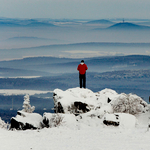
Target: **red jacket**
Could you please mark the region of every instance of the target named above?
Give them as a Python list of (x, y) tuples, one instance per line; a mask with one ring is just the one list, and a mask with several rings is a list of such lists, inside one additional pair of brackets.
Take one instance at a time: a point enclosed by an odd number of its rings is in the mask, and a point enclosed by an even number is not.
[(86, 64), (81, 65), (83, 64), (79, 64), (77, 70), (78, 70), (80, 74), (85, 74), (87, 72), (85, 71), (89, 69), (88, 68)]

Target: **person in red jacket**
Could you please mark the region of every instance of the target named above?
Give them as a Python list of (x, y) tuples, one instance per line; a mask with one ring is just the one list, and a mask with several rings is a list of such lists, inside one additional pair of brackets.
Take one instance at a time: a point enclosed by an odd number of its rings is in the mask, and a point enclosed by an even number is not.
[(88, 68), (86, 64), (85, 65), (84, 60), (81, 60), (81, 62), (78, 66), (77, 69), (79, 72), (79, 76), (80, 88), (83, 88), (81, 87), (86, 88), (86, 70), (88, 70)]

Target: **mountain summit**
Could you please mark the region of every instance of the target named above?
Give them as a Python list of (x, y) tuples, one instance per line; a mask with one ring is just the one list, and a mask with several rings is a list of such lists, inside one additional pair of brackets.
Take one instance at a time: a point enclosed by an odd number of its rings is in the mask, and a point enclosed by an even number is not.
[(131, 23), (127, 22), (120, 22), (122, 23), (117, 23), (107, 28), (110, 29), (150, 29), (150, 27), (146, 26), (143, 26)]

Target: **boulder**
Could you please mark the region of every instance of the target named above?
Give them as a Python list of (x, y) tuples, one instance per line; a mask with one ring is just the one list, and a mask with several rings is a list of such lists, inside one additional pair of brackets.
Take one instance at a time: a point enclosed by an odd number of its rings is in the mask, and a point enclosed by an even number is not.
[(45, 127), (50, 128), (62, 126), (69, 128), (75, 129), (77, 127), (77, 123), (78, 123), (76, 119), (75, 115), (71, 114), (67, 114), (59, 113), (56, 114), (52, 113), (44, 113), (43, 116), (43, 125), (44, 123)]
[[(105, 89), (101, 91), (95, 93), (88, 89), (77, 88), (74, 88), (63, 91), (59, 89), (54, 90), (53, 98), (54, 100), (54, 107), (55, 113), (68, 113), (79, 114), (86, 113), (92, 110), (95, 110), (100, 109), (104, 113), (108, 112), (108, 113), (112, 113), (112, 111), (110, 112), (109, 112), (107, 108), (110, 107), (112, 108), (113, 112), (116, 113), (127, 113), (135, 115), (136, 114), (140, 113), (144, 113), (148, 111), (149, 110), (148, 105), (142, 98), (134, 94), (127, 94), (123, 93), (119, 94), (115, 91), (110, 89)], [(105, 109), (106, 107), (106, 111)]]
[(129, 94), (121, 93), (110, 102), (113, 108), (114, 112), (118, 113), (122, 112), (120, 113), (128, 113), (134, 115), (140, 113), (144, 113), (148, 111), (149, 109), (148, 104), (140, 97), (134, 94), (129, 93), (131, 94)]
[(106, 126), (107, 125), (119, 126), (120, 122), (119, 119), (119, 115), (117, 114), (105, 114), (103, 122)]
[(137, 122), (137, 120), (135, 116), (130, 114), (124, 113), (118, 113), (110, 114), (106, 113), (103, 118), (103, 123), (108, 126), (110, 125), (123, 127), (124, 128), (134, 128), (136, 126)]
[(62, 115), (57, 113), (57, 114), (48, 113), (44, 113), (43, 116), (43, 124), (47, 127), (51, 127), (49, 128), (54, 127), (56, 127), (60, 125), (63, 119)]
[(41, 115), (36, 113), (28, 113), (23, 111), (19, 111), (18, 110), (17, 115), (16, 117), (12, 117), (11, 120), (11, 124), (10, 129), (24, 130), (31, 129), (39, 129), (43, 127), (42, 120), (43, 120)]
[(108, 100), (109, 97), (111, 99), (118, 95), (115, 91), (108, 89), (106, 89), (100, 92), (95, 93), (88, 89), (74, 88), (73, 88), (65, 91), (63, 91), (59, 89), (55, 89), (53, 94), (54, 106), (55, 113), (68, 113), (79, 114), (89, 112), (90, 110), (94, 110), (100, 108), (104, 105), (107, 105), (108, 103), (109, 101), (109, 104), (111, 100)]

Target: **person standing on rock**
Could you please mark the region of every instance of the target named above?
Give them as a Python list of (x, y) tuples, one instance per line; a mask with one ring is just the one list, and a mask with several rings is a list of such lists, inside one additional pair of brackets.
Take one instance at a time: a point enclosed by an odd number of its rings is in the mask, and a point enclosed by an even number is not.
[(79, 78), (80, 88), (83, 88), (81, 87), (86, 88), (86, 70), (88, 70), (88, 68), (86, 64), (85, 65), (84, 60), (81, 60), (81, 62), (78, 66), (77, 69), (79, 72)]

